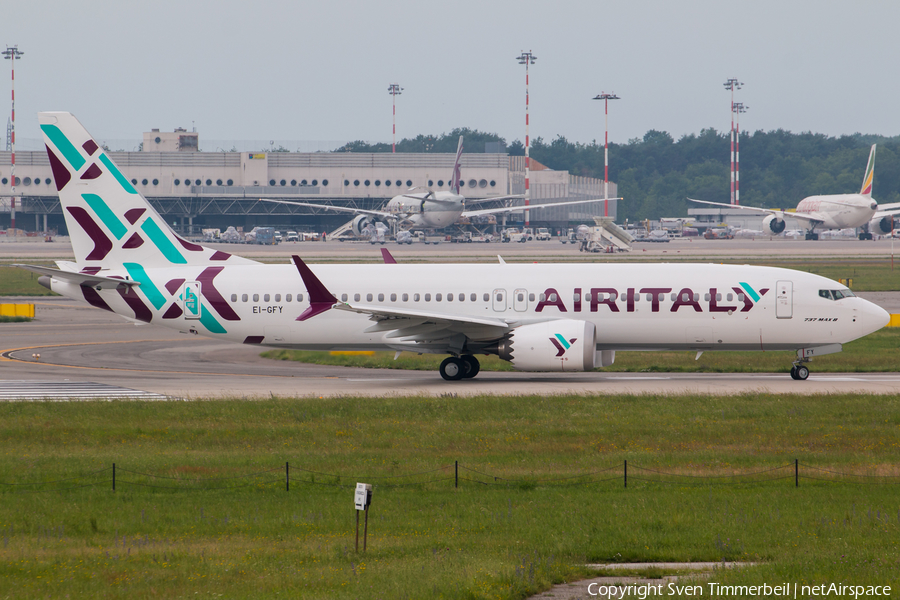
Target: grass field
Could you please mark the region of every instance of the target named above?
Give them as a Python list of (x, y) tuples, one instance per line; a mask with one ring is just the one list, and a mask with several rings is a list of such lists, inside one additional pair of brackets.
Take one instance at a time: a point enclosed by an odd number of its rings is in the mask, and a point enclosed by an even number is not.
[[(837, 582), (900, 586), (900, 396), (802, 396), (749, 394), (735, 397), (655, 396), (274, 399), (263, 401), (21, 403), (0, 405), (2, 448), (0, 458), (0, 598), (88, 597), (369, 598), (522, 598), (559, 581), (586, 577), (588, 562), (647, 560), (754, 560), (761, 566), (715, 576), (718, 583), (740, 584)], [(353, 485), (359, 480), (376, 484), (369, 522), (368, 552), (354, 553)], [(720, 476), (790, 466), (796, 457), (802, 465), (800, 487), (794, 487), (793, 468), (773, 472), (784, 479), (735, 484), (740, 478)], [(835, 477), (818, 469), (855, 474), (827, 484), (811, 477)], [(453, 488), (453, 461), (461, 464), (459, 489)], [(284, 462), (291, 464), (291, 491), (285, 491)], [(629, 487), (624, 489), (621, 467), (629, 461)], [(117, 464), (117, 491), (111, 491), (111, 464)], [(663, 478), (652, 471), (679, 474)]]

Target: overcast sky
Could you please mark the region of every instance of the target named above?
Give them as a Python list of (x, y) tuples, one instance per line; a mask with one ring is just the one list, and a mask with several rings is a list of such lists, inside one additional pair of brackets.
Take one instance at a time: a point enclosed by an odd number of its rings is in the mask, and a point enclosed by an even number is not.
[[(610, 103), (610, 142), (624, 142), (651, 129), (666, 130), (676, 138), (711, 127), (721, 131), (730, 128), (729, 95), (722, 83), (734, 76), (745, 84), (735, 97), (750, 108), (741, 118), (742, 130), (779, 129), (838, 135), (856, 133), (900, 135), (898, 58), (900, 2), (889, 0), (618, 1), (396, 0), (392, 1), (138, 0), (20, 0), (3, 6), (0, 45), (16, 45), (26, 54), (16, 62), (17, 135), (20, 142), (38, 139), (37, 110), (71, 110), (97, 139), (140, 140), (143, 131), (196, 126), (202, 140), (391, 141), (391, 82), (405, 88), (397, 100), (397, 139), (467, 127), (500, 134), (508, 141), (524, 139), (525, 68), (515, 60), (522, 50), (531, 50), (538, 59), (530, 68), (531, 136), (585, 142), (603, 139), (603, 106), (591, 98), (605, 90), (622, 98)], [(2, 76), (2, 97), (8, 99), (9, 76)]]

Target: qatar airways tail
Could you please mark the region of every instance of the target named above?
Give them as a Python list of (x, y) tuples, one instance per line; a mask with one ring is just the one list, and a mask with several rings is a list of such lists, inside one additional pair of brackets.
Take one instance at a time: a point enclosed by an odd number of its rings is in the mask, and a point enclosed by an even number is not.
[(699, 353), (720, 350), (796, 350), (791, 376), (802, 381), (810, 374), (807, 364), (813, 356), (840, 351), (843, 344), (886, 326), (890, 316), (877, 306), (855, 296), (846, 286), (817, 275), (772, 267), (687, 264), (477, 264), (380, 264), (308, 265), (297, 255), (286, 265), (262, 264), (184, 240), (172, 231), (71, 113), (40, 113), (40, 123), (77, 262), (58, 262), (59, 269), (17, 264), (42, 275), (40, 282), (54, 291), (130, 319), (236, 343), (305, 350), (387, 350), (448, 355), (439, 370), (446, 380), (465, 380), (479, 374), (478, 356), (494, 354), (525, 371), (583, 371), (611, 365), (618, 350), (689, 350)]

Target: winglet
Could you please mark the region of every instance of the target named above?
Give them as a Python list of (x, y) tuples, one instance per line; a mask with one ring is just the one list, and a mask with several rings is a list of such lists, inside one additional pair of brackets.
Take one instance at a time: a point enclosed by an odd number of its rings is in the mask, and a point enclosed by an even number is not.
[(507, 264), (503, 258), (501, 257), (503, 256), (498, 255), (497, 257), (499, 261), (499, 264), (503, 265)]
[(387, 248), (381, 248), (381, 251), (383, 258), (385, 264), (397, 264), (397, 262), (391, 254)]
[(337, 298), (330, 293), (327, 289), (302, 260), (299, 256), (293, 254), (292, 259), (302, 279), (307, 290), (310, 302), (310, 305), (295, 321), (304, 321), (330, 309), (337, 303)]
[(866, 170), (860, 194), (864, 196), (871, 197), (874, 172), (874, 162), (876, 147), (874, 143), (871, 148)]

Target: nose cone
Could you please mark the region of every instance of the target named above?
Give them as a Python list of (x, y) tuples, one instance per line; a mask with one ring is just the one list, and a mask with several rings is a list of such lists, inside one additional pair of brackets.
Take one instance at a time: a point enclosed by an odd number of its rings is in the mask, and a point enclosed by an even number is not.
[(867, 334), (877, 331), (888, 325), (891, 320), (891, 316), (886, 310), (871, 302), (864, 300), (861, 308), (862, 320), (862, 324)]

